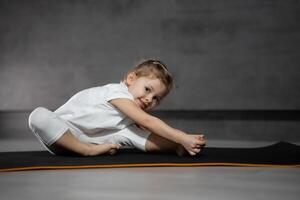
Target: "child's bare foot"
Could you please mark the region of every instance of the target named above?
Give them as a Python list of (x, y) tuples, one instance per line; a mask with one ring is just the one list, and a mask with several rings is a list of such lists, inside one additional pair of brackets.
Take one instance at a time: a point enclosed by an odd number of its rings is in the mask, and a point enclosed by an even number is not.
[[(176, 154), (181, 157), (184, 156), (188, 155), (189, 154), (187, 150), (181, 145), (180, 144), (176, 150)], [(201, 150), (196, 154), (200, 154), (202, 151), (204, 146), (203, 146), (199, 148)]]
[(104, 144), (93, 144), (93, 148), (92, 148), (93, 150), (90, 155), (91, 156), (95, 155), (99, 155), (103, 154), (108, 153), (111, 155), (113, 155), (117, 152), (117, 148), (118, 150), (120, 146), (117, 144), (106, 143)]
[[(199, 152), (195, 153), (197, 154), (200, 154), (205, 146), (206, 144), (206, 140), (205, 142), (204, 135), (202, 134), (188, 134), (195, 137), (201, 141), (202, 143), (195, 148), (197, 148)], [(176, 150), (177, 155), (180, 156), (184, 156), (190, 153), (183, 147), (185, 146), (179, 145), (177, 149)]]

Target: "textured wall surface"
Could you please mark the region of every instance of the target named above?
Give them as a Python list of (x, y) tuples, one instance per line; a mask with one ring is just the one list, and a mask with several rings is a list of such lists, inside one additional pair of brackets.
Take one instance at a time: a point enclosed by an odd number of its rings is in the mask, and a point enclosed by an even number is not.
[(82, 89), (112, 82), (118, 82), (126, 71), (141, 58), (159, 58), (168, 64), (176, 79), (177, 87), (162, 105), (160, 109), (197, 109), (300, 109), (300, 86), (299, 82), (300, 72), (300, 2), (296, 0), (275, 1), (271, 0), (262, 1), (232, 0), (181, 1), (169, 0), (160, 1), (118, 0), (111, 1), (81, 0), (0, 0), (0, 110), (27, 110), (42, 105), (51, 109), (55, 109), (75, 93)]

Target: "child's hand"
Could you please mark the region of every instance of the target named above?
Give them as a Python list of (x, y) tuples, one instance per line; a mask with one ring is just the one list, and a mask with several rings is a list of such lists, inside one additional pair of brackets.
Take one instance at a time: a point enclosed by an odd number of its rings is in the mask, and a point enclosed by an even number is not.
[(197, 154), (198, 153), (200, 153), (203, 148), (204, 147), (206, 143), (203, 135), (186, 135), (183, 141), (182, 140), (182, 144), (186, 150), (187, 150), (189, 154), (193, 156)]
[(119, 144), (106, 143), (102, 144), (88, 144), (91, 145), (93, 150), (89, 153), (89, 156), (101, 155), (102, 154), (107, 153), (111, 155), (112, 155), (116, 154), (117, 150), (121, 147), (120, 146)]

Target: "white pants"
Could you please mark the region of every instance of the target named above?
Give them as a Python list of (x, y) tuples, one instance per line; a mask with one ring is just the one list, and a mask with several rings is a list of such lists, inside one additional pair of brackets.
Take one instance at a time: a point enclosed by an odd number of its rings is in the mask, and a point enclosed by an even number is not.
[(68, 130), (79, 140), (83, 142), (90, 143), (100, 144), (107, 143), (111, 143), (120, 144), (122, 148), (136, 148), (145, 151), (145, 145), (150, 132), (142, 129), (133, 124), (123, 129), (119, 130), (106, 130), (94, 136), (89, 136), (85, 134), (77, 128), (68, 122), (63, 120), (53, 112), (47, 109), (42, 107), (38, 107), (30, 114), (29, 119), (29, 127), (50, 153), (55, 154), (55, 150), (53, 146), (50, 146), (54, 143)]

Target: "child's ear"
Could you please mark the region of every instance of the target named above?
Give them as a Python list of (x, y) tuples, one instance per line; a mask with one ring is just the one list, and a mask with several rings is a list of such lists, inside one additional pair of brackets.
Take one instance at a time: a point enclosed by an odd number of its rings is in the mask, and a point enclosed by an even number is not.
[(137, 77), (135, 72), (132, 72), (128, 74), (126, 78), (126, 82), (129, 87), (134, 81), (135, 81)]

